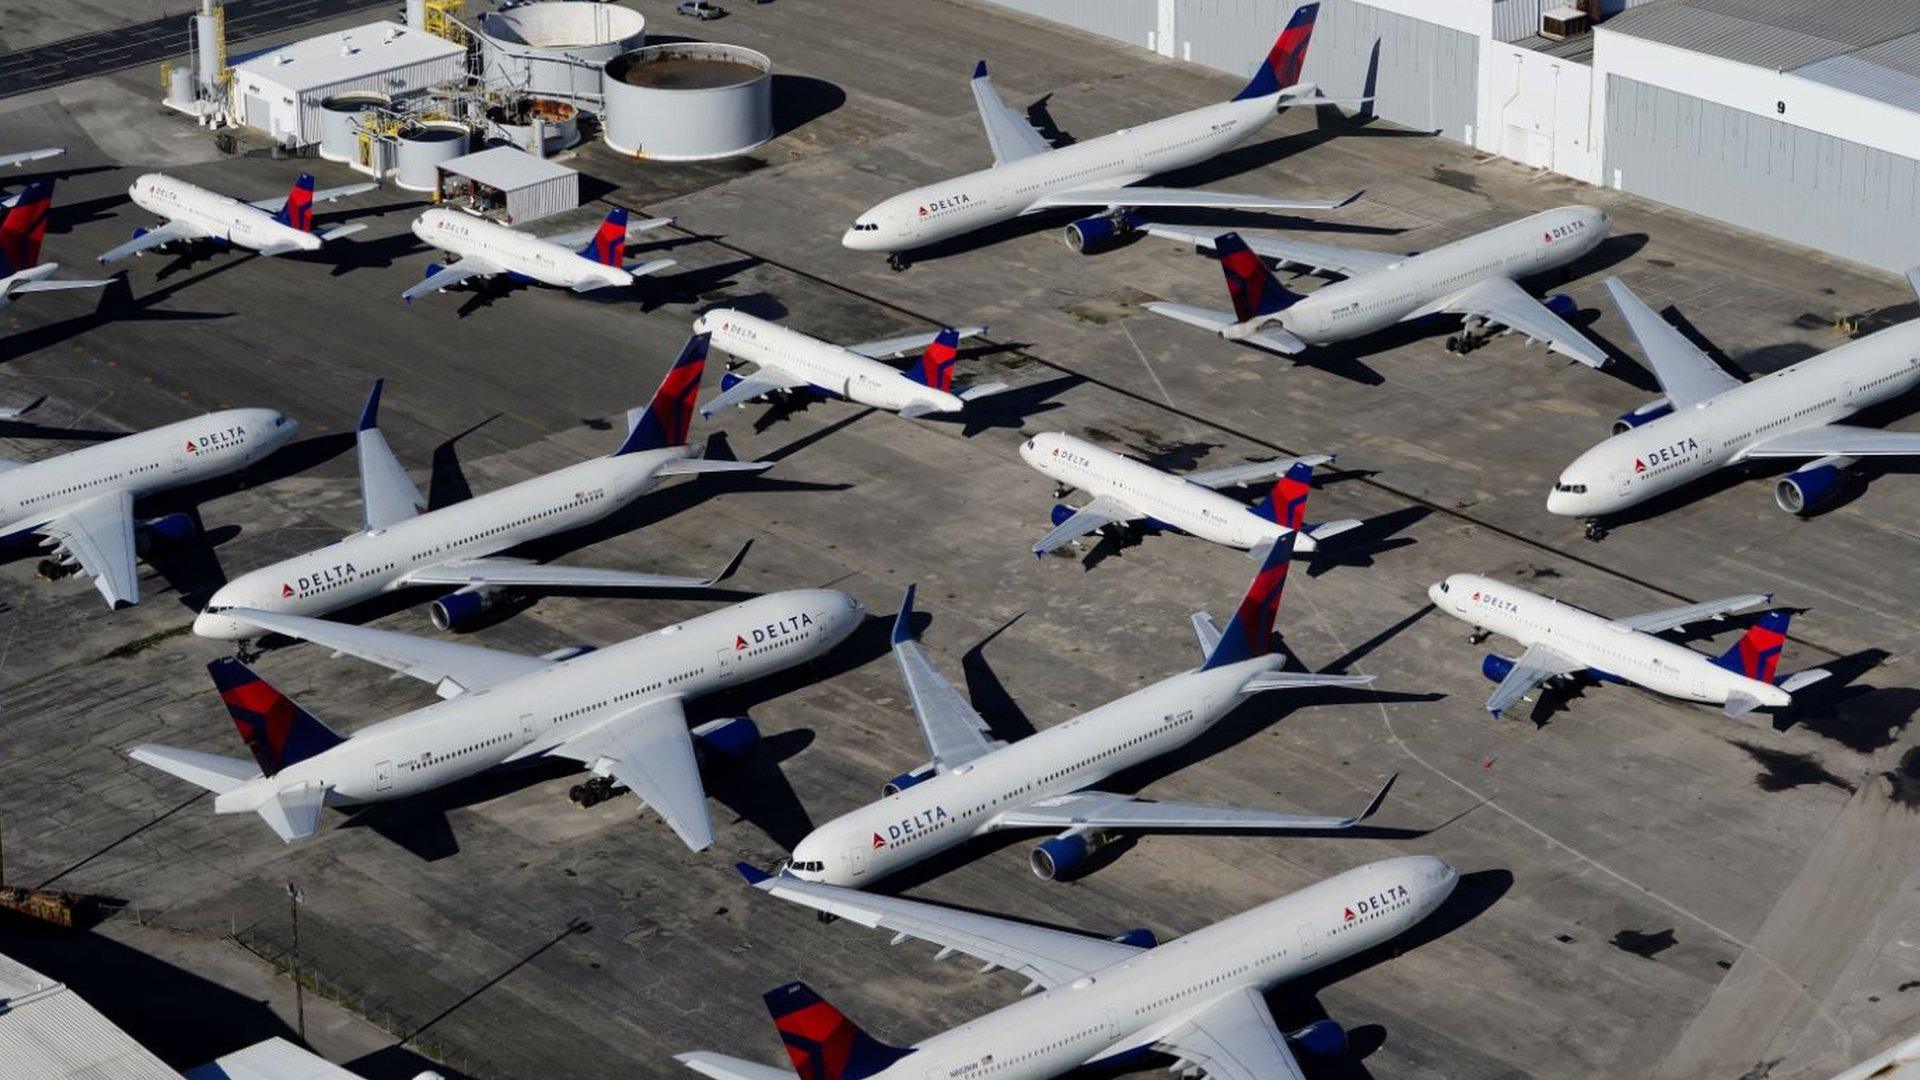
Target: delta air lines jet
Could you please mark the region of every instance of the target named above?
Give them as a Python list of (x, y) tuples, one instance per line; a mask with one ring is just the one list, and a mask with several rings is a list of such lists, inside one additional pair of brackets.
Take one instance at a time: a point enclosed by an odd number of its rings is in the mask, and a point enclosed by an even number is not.
[(1791, 703), (1792, 693), (1830, 675), (1823, 669), (1810, 669), (1775, 679), (1791, 613), (1770, 610), (1720, 657), (1709, 657), (1658, 636), (1662, 632), (1770, 602), (1768, 594), (1746, 594), (1613, 619), (1501, 582), (1472, 574), (1455, 574), (1429, 588), (1429, 597), (1440, 610), (1474, 627), (1473, 639), (1477, 644), (1491, 632), (1516, 640), (1525, 647), (1517, 660), (1489, 653), (1481, 666), (1486, 676), (1498, 684), (1485, 706), (1495, 718), (1542, 685), (1572, 678), (1629, 683), (1666, 696), (1723, 706), (1728, 717), (1742, 717), (1762, 707), (1779, 708)]
[(940, 946), (940, 959), (959, 952), (983, 962), (982, 973), (1004, 968), (1029, 980), (1022, 1000), (907, 1047), (885, 1045), (867, 1034), (802, 982), (789, 983), (763, 995), (792, 1066), (777, 1068), (706, 1051), (679, 1054), (675, 1059), (711, 1080), (851, 1080), (1050, 1080), (1092, 1066), (1097, 1076), (1148, 1064), (1149, 1053), (1173, 1057), (1170, 1074), (1219, 1080), (1305, 1080), (1296, 1048), (1313, 1058), (1338, 1060), (1347, 1052), (1346, 1032), (1330, 1018), (1291, 1032), (1280, 1031), (1264, 997), (1270, 990), (1393, 940), (1432, 915), (1458, 884), (1458, 871), (1436, 857), (1414, 854), (1365, 864), (1164, 944), (1142, 928), (1109, 939), (905, 898), (878, 895), (740, 868), (754, 887), (777, 898), (861, 925), (893, 932), (895, 945), (914, 938)]
[[(842, 346), (823, 341), (759, 317), (728, 308), (705, 311), (694, 323), (695, 332), (712, 334), (715, 347), (738, 360), (755, 364), (755, 370), (744, 376), (729, 370), (722, 380), (722, 393), (700, 410), (705, 418), (727, 407), (765, 397), (800, 395), (840, 397), (910, 418), (961, 412), (967, 403), (1007, 389), (999, 382), (953, 390), (958, 341), (986, 333), (986, 327), (945, 328), (934, 334), (915, 334)], [(904, 372), (880, 361), (923, 350), (919, 363)]]
[[(1032, 467), (1058, 482), (1058, 493), (1075, 487), (1092, 493), (1093, 499), (1080, 509), (1057, 503), (1051, 514), (1056, 527), (1033, 545), (1037, 557), (1092, 532), (1119, 529), (1178, 530), (1218, 544), (1246, 550), (1257, 560), (1281, 536), (1300, 532), (1296, 550), (1313, 551), (1318, 541), (1360, 526), (1354, 519), (1311, 525), (1302, 520), (1313, 467), (1334, 461), (1334, 455), (1318, 454), (1175, 475), (1063, 433), (1045, 433), (1029, 439), (1020, 449), (1021, 457)], [(1250, 508), (1218, 491), (1276, 478), (1280, 479), (1260, 503)]]
[(434, 685), (443, 700), (341, 736), (231, 657), (213, 661), (208, 668), (254, 761), (146, 742), (129, 752), (132, 758), (215, 793), (216, 814), (257, 812), (286, 843), (317, 832), (322, 808), (402, 799), (498, 766), (548, 757), (582, 762), (593, 776), (570, 792), (575, 803), (592, 806), (624, 788), (655, 810), (692, 850), (705, 849), (714, 839), (699, 768), (741, 760), (757, 746), (758, 732), (748, 717), (718, 719), (689, 730), (683, 704), (691, 698), (816, 659), (847, 637), (864, 617), (859, 602), (833, 589), (808, 589), (764, 595), (603, 649), (581, 646), (533, 656), (290, 615), (236, 609), (232, 617), (384, 666)]
[(1095, 785), (1112, 775), (1189, 743), (1253, 694), (1266, 690), (1368, 685), (1373, 677), (1281, 671), (1286, 657), (1271, 650), (1272, 631), (1293, 547), (1294, 533), (1274, 544), (1224, 631), (1203, 613), (1192, 616), (1204, 657), (1200, 667), (1161, 681), (1011, 745), (998, 740), (965, 699), (935, 670), (910, 631), (913, 591), (910, 587), (893, 631), (893, 650), (932, 760), (887, 783), (885, 798), (820, 826), (797, 844), (787, 869), (802, 879), (862, 887), (980, 835), (1010, 829), (1056, 831), (1032, 850), (1029, 865), (1044, 880), (1073, 876), (1097, 850), (1129, 833), (1172, 830), (1326, 831), (1348, 829), (1377, 810), (1392, 783), (1391, 777), (1358, 817), (1317, 816), (1209, 805), (1153, 801), (1099, 790)]
[(136, 228), (132, 239), (98, 256), (101, 265), (165, 246), (208, 240), (218, 245), (248, 248), (267, 256), (316, 251), (327, 242), (364, 230), (365, 223), (334, 225), (316, 233), (313, 226), (313, 207), (316, 202), (330, 202), (377, 188), (378, 184), (367, 182), (316, 191), (312, 174), (301, 174), (285, 199), (268, 199), (245, 203), (163, 174), (151, 173), (138, 177), (128, 190), (133, 203), (167, 221), (154, 229)]
[(65, 280), (51, 278), (60, 269), (57, 263), (38, 261), (51, 210), (52, 179), (40, 179), (28, 183), (0, 214), (0, 311), (9, 306), (15, 297), (29, 293), (105, 287), (111, 283), (109, 279)]
[[(1219, 260), (1233, 306), (1232, 312), (1157, 301), (1144, 305), (1153, 312), (1286, 356), (1300, 355), (1310, 347), (1351, 340), (1400, 324), (1440, 315), (1462, 315), (1466, 332), (1449, 339), (1449, 350), (1466, 353), (1492, 336), (1489, 326), (1503, 326), (1589, 367), (1604, 367), (1608, 355), (1563, 320), (1577, 308), (1564, 294), (1537, 301), (1515, 282), (1568, 264), (1597, 247), (1611, 229), (1607, 213), (1591, 206), (1572, 206), (1546, 211), (1423, 253), (1401, 255), (1270, 237), (1244, 239), (1234, 232), (1212, 236), (1200, 230), (1155, 224), (1146, 228), (1151, 234), (1214, 250)], [(1303, 296), (1285, 289), (1267, 268), (1262, 259), (1340, 274), (1347, 279)]]
[(984, 60), (977, 65), (971, 86), (994, 158), (992, 167), (895, 195), (862, 214), (843, 236), (843, 245), (852, 250), (890, 252), (889, 264), (899, 271), (907, 267), (906, 252), (1017, 217), (1060, 208), (1094, 208), (1098, 214), (1067, 225), (1066, 240), (1071, 249), (1090, 254), (1143, 224), (1133, 211), (1142, 207), (1257, 210), (1329, 210), (1355, 199), (1290, 199), (1139, 185), (1139, 181), (1207, 161), (1259, 132), (1283, 107), (1332, 103), (1312, 85), (1298, 82), (1320, 5), (1312, 2), (1297, 9), (1246, 86), (1231, 100), (1055, 149), (1020, 114), (1007, 106), (991, 85)]
[(417, 238), (459, 258), (449, 265), (430, 264), (422, 281), (403, 292), (400, 299), (409, 303), (426, 293), (444, 290), (465, 281), (504, 275), (511, 281), (539, 283), (583, 293), (605, 288), (631, 286), (636, 278), (676, 265), (674, 259), (657, 259), (627, 267), (624, 263), (626, 244), (638, 234), (673, 223), (671, 218), (653, 218), (629, 225), (627, 209), (615, 207), (597, 227), (538, 238), (466, 212), (437, 207), (427, 210), (410, 226)]
[[(708, 341), (703, 334), (690, 339), (647, 407), (630, 411), (628, 436), (612, 454), (430, 511), (376, 426), (382, 382), (376, 382), (361, 417), (358, 435), (364, 529), (342, 540), (240, 576), (215, 593), (193, 627), (202, 636), (244, 642), (263, 636), (262, 626), (232, 609), (321, 616), (393, 591), (417, 586), (450, 590), (432, 605), (431, 618), (439, 628), (458, 630), (509, 600), (515, 590), (582, 588), (647, 589), (707, 587), (718, 580), (541, 564), (504, 554), (519, 545), (599, 521), (671, 476), (766, 469), (770, 463), (702, 460), (687, 442)], [(720, 578), (737, 567), (737, 556)]]

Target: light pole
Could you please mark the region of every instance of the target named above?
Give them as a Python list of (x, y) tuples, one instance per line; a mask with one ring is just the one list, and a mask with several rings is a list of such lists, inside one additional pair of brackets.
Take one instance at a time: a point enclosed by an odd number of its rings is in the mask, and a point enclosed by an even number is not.
[(300, 975), (299, 960), (300, 956), (299, 945), (298, 915), (300, 906), (303, 901), (303, 894), (294, 882), (288, 881), (285, 886), (289, 898), (292, 927), (292, 974), (295, 985), (297, 1029), (300, 1042), (304, 1047), (307, 1043), (304, 1020), (304, 995)]

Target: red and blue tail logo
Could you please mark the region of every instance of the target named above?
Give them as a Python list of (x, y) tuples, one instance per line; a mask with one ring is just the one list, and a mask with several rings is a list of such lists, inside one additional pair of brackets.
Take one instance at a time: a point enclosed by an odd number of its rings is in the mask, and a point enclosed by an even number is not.
[(625, 441), (615, 452), (615, 456), (641, 451), (684, 445), (688, 440), (711, 337), (707, 332), (690, 337), (649, 404), (632, 425)]
[(1309, 3), (1296, 9), (1285, 27), (1275, 41), (1267, 56), (1250, 81), (1232, 100), (1266, 97), (1298, 84), (1317, 17), (1319, 3)]
[(212, 661), (207, 667), (243, 741), (248, 745), (264, 776), (275, 776), (280, 770), (337, 746), (343, 739), (311, 714), (262, 679), (240, 661), (227, 657)]
[(1274, 486), (1268, 496), (1252, 510), (1257, 516), (1295, 530), (1304, 528), (1306, 499), (1310, 490), (1312, 468), (1304, 462), (1295, 462)]
[(932, 342), (928, 345), (918, 363), (907, 375), (914, 381), (937, 391), (951, 392), (957, 358), (958, 332), (952, 328), (943, 328)]
[(1237, 321), (1244, 323), (1259, 317), (1274, 315), (1284, 311), (1300, 298), (1283, 287), (1261, 260), (1236, 233), (1228, 232), (1216, 238), (1213, 245), (1223, 271)]
[(280, 223), (302, 231), (312, 231), (313, 212), (314, 176), (303, 172), (297, 179), (281, 210), (274, 215), (274, 220)]
[(794, 982), (768, 992), (763, 995), (799, 1080), (864, 1080), (881, 1072), (913, 1051), (885, 1045), (872, 1038), (804, 983)]
[(608, 214), (587, 246), (578, 253), (582, 256), (602, 265), (620, 267), (624, 260), (628, 218), (628, 210), (617, 207)]
[(38, 265), (41, 246), (49, 221), (53, 183), (52, 179), (39, 179), (28, 183), (21, 191), (15, 203), (0, 218), (0, 276), (6, 276)]
[(1298, 534), (1290, 531), (1272, 545), (1221, 638), (1200, 668), (1206, 670), (1266, 655), (1271, 651), (1271, 640)]
[(1742, 637), (1737, 643), (1715, 661), (1719, 666), (1759, 681), (1773, 684), (1781, 657), (1791, 616), (1787, 611), (1776, 610), (1765, 613)]

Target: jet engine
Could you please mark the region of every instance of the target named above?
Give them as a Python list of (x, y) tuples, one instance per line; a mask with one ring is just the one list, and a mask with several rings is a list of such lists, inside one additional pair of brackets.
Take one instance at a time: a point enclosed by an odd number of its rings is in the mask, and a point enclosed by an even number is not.
[(570, 660), (596, 651), (596, 646), (585, 644), (579, 644), (551, 651), (541, 655), (539, 659), (555, 662)]
[(739, 716), (711, 721), (692, 728), (692, 737), (697, 761), (702, 769), (737, 767), (753, 756), (760, 742), (760, 732), (749, 717)]
[(1571, 297), (1565, 294), (1552, 294), (1543, 299), (1543, 305), (1555, 314), (1563, 319), (1570, 318), (1578, 312), (1579, 308), (1577, 302)]
[(1845, 470), (1855, 462), (1853, 458), (1834, 456), (1816, 461), (1778, 480), (1775, 485), (1775, 503), (1784, 511), (1798, 515), (1812, 514), (1839, 494), (1845, 478)]
[(1082, 827), (1078, 827), (1038, 843), (1030, 854), (1030, 864), (1035, 874), (1044, 880), (1071, 879), (1093, 854), (1117, 839), (1111, 834)]
[(1158, 946), (1158, 940), (1156, 936), (1149, 928), (1134, 928), (1110, 939), (1114, 942), (1139, 948), (1150, 949)]
[(1063, 524), (1077, 512), (1075, 508), (1063, 503), (1053, 505), (1050, 515), (1051, 523), (1056, 526)]
[(1624, 433), (1671, 413), (1672, 407), (1671, 401), (1663, 395), (1619, 417), (1612, 424), (1612, 434), (1616, 435)]
[(1481, 670), (1483, 674), (1487, 679), (1496, 683), (1502, 682), (1512, 670), (1516, 661), (1493, 653), (1489, 653), (1484, 657)]
[(937, 772), (933, 763), (928, 763), (888, 781), (883, 785), (883, 795), (888, 796), (895, 795), (932, 777)]
[(191, 516), (183, 512), (174, 512), (156, 518), (139, 521), (136, 536), (136, 548), (142, 555), (158, 546), (173, 545), (188, 541), (198, 534), (198, 528)]
[(1321, 1059), (1335, 1059), (1344, 1057), (1350, 1051), (1346, 1032), (1338, 1023), (1330, 1019), (1322, 1019), (1285, 1035), (1289, 1044), (1304, 1050)]
[(1071, 223), (1064, 229), (1064, 241), (1071, 251), (1084, 255), (1091, 255), (1115, 246), (1120, 240), (1138, 230), (1146, 222), (1130, 211), (1120, 210), (1097, 216), (1081, 219)]
[(443, 631), (458, 631), (472, 627), (482, 616), (501, 607), (509, 601), (504, 590), (482, 585), (468, 585), (433, 602), (429, 608), (430, 619), (435, 627)]

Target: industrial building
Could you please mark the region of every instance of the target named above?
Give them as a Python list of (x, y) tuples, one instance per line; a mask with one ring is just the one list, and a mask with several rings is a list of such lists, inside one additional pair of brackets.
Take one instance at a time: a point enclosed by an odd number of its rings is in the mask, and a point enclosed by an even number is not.
[(290, 145), (317, 144), (322, 138), (322, 104), (328, 98), (352, 92), (372, 92), (394, 97), (420, 92), (465, 76), (466, 49), (452, 41), (396, 22), (379, 22), (305, 39), (239, 59), (232, 64), (232, 115), (248, 126), (257, 128)]
[(533, 156), (512, 147), (500, 146), (443, 162), (439, 165), (435, 201), (450, 201), (508, 224), (520, 224), (576, 208), (579, 204), (579, 174), (570, 168)]
[[(1624, 190), (1883, 269), (1903, 269), (1920, 259), (1920, 4), (1898, 0), (1838, 0), (1820, 5), (1783, 0), (1586, 0), (1569, 10), (1561, 0), (1324, 0), (1303, 76), (1337, 97), (1374, 95), (1373, 114), (1541, 169)], [(1290, 0), (993, 0), (998, 4), (1238, 75), (1250, 70), (1296, 5)]]

